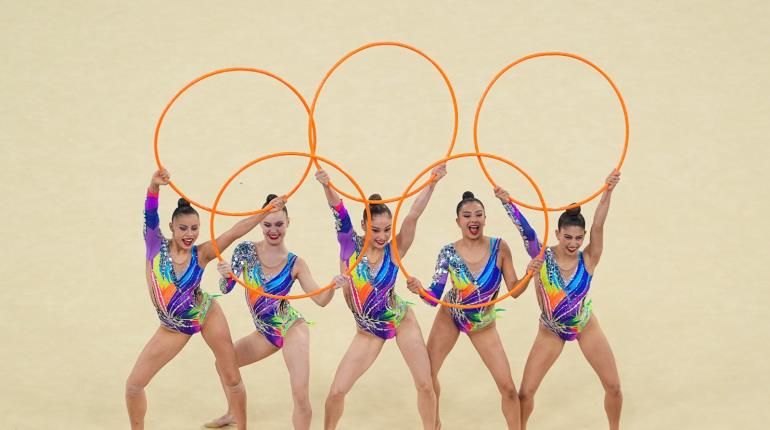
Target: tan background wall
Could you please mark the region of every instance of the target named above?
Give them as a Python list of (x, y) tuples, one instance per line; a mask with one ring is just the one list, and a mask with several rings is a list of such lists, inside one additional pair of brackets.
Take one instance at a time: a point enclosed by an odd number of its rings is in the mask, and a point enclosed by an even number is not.
[[(310, 99), (324, 72), (345, 52), (370, 41), (399, 40), (421, 48), (443, 66), (455, 86), (460, 108), (460, 130), (455, 151), (472, 150), (471, 125), (476, 102), (489, 79), (508, 62), (533, 51), (575, 51), (601, 65), (615, 80), (627, 99), (632, 121), (630, 152), (608, 221), (606, 252), (593, 285), (594, 308), (615, 351), (625, 391), (625, 429), (759, 429), (768, 418), (768, 302), (766, 225), (770, 114), (770, 10), (765, 2), (597, 2), (294, 2), (3, 2), (0, 80), (0, 193), (4, 200), (0, 236), (3, 240), (0, 276), (5, 289), (0, 388), (0, 428), (126, 428), (122, 386), (136, 356), (158, 323), (145, 289), (140, 231), (143, 193), (154, 167), (151, 146), (154, 124), (166, 101), (187, 81), (209, 70), (237, 65), (259, 67), (281, 74)], [(619, 157), (623, 128), (619, 108), (607, 84), (585, 65), (566, 59), (544, 59), (516, 67), (497, 84), (482, 113), (480, 136), (484, 150), (506, 156), (531, 173), (553, 205), (573, 202), (597, 188)], [(447, 89), (429, 64), (414, 54), (393, 48), (377, 48), (354, 57), (330, 79), (318, 105), (319, 153), (336, 161), (357, 177), (367, 193), (399, 194), (418, 170), (444, 155), (451, 135), (451, 111)], [(161, 156), (178, 184), (195, 197), (209, 203), (230, 171), (259, 155), (282, 150), (306, 150), (306, 117), (291, 93), (265, 78), (243, 74), (215, 77), (192, 89), (171, 111), (162, 132)], [(149, 386), (148, 428), (191, 429), (222, 411), (224, 404), (208, 350), (198, 336)], [(416, 243), (405, 262), (427, 283), (438, 248), (457, 237), (453, 209), (463, 190), (473, 190), (489, 204), (487, 232), (511, 242), (519, 273), (527, 262), (519, 241), (473, 159), (454, 161), (420, 224)], [(539, 391), (533, 429), (595, 429), (604, 427), (601, 385), (575, 345), (570, 343)], [(418, 428), (411, 378), (393, 342), (351, 392), (341, 429)], [(445, 429), (503, 427), (494, 383), (468, 341), (462, 338), (443, 368)], [(351, 317), (339, 296), (327, 309), (302, 300), (295, 305), (317, 324), (311, 329), (313, 428), (321, 428), (324, 398), (335, 368), (354, 330)], [(332, 278), (337, 247), (320, 187), (311, 179), (289, 203), (293, 223), (287, 240), (291, 249), (309, 261), (319, 281)], [(288, 429), (291, 401), (284, 361), (276, 356), (242, 370), (249, 392), (250, 423), (255, 428)], [(242, 175), (223, 199), (223, 209), (253, 209), (268, 192), (283, 192), (294, 184), (307, 160), (287, 158), (264, 163)], [(498, 324), (517, 383), (536, 330), (537, 306), (531, 290), (519, 300), (502, 303), (507, 310)], [(236, 339), (254, 329), (240, 291), (221, 299)], [(533, 202), (534, 194), (519, 176), (492, 162), (496, 177), (516, 195)], [(164, 188), (159, 212), (165, 226), (177, 196)], [(435, 311), (418, 303), (414, 308), (426, 336)], [(210, 266), (203, 287), (214, 292), (217, 276)], [(542, 215), (527, 211), (537, 228), (542, 229)], [(223, 231), (233, 220), (220, 218), (216, 225)], [(400, 279), (396, 289), (411, 298)], [(361, 207), (352, 205), (357, 224)]]

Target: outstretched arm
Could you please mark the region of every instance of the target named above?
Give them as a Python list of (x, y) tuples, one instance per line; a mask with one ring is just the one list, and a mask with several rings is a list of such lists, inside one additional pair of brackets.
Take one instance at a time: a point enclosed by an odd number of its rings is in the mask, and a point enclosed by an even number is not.
[[(306, 262), (302, 258), (297, 258), (295, 265), (297, 271), (296, 278), (299, 282), (301, 287), (305, 293), (311, 293), (320, 289), (321, 288), (314, 279)], [(336, 276), (333, 282), (336, 285), (322, 293), (312, 296), (311, 299), (318, 305), (324, 307), (332, 300), (335, 289), (339, 287)]]
[[(272, 208), (268, 211), (253, 215), (237, 223), (230, 229), (216, 238), (216, 245), (221, 253), (235, 241), (245, 235), (255, 227), (270, 213), (278, 212), (283, 209), (285, 202), (284, 197), (277, 197), (269, 202)], [(198, 247), (202, 267), (203, 266), (217, 257), (212, 243), (208, 241)]]
[(605, 222), (608, 214), (612, 193), (620, 179), (620, 172), (615, 170), (607, 177), (606, 182), (608, 186), (601, 198), (596, 210), (590, 232), (589, 243), (585, 249), (586, 265), (588, 270), (592, 273), (599, 261), (603, 250), (603, 231)]
[(414, 240), (416, 232), (417, 221), (426, 208), (438, 181), (446, 175), (446, 164), (441, 164), (433, 169), (431, 173), (431, 183), (420, 192), (406, 217), (403, 222), (396, 237), (397, 246), (401, 257), (404, 257)]
[[(512, 254), (509, 247), (505, 241), (501, 241), (500, 247), (501, 263), (501, 269), (507, 290), (511, 291), (520, 281), (515, 271), (512, 260)], [(527, 269), (528, 272), (532, 271), (534, 277), (539, 271), (542, 264), (542, 260), (533, 258), (530, 262)], [(530, 282), (531, 276), (524, 285), (512, 294), (513, 298), (518, 298), (526, 289)]]
[(498, 186), (494, 189), (495, 195), (502, 203), (508, 215), (511, 219), (522, 237), (526, 251), (533, 258), (539, 254), (541, 249), (541, 245), (534, 230), (523, 215), (516, 206), (511, 202), (509, 194), (507, 191)]
[(147, 192), (144, 211), (144, 229), (143, 233), (146, 247), (146, 258), (149, 259), (154, 257), (159, 251), (163, 239), (159, 224), (158, 210), (160, 185), (165, 185), (169, 183), (170, 175), (166, 169), (162, 169), (155, 172), (152, 177)]
[(338, 205), (341, 201), (339, 194), (335, 190), (330, 187), (330, 179), (328, 175), (325, 171), (321, 169), (316, 172), (315, 176), (318, 181), (322, 184), (327, 200), (330, 206), (334, 207)]

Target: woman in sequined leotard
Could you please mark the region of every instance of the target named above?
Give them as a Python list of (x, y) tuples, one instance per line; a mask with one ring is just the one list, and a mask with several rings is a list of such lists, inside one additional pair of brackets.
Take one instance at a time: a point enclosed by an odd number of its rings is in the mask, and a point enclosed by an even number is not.
[[(150, 295), (160, 320), (160, 326), (141, 352), (126, 382), (125, 398), (132, 429), (142, 429), (147, 406), (144, 390), (156, 373), (182, 349), (193, 334), (200, 332), (214, 353), (222, 369), (222, 379), (230, 394), (231, 407), (239, 422), (238, 429), (245, 429), (246, 417), (245, 406), (246, 396), (236, 363), (235, 355), (227, 323), (221, 308), (208, 294), (201, 290), (200, 285), (204, 267), (216, 257), (211, 242), (206, 242), (198, 246), (194, 244), (199, 234), (199, 218), (197, 212), (181, 198), (169, 225), (172, 235), (169, 240), (161, 234), (158, 212), (158, 199), (160, 186), (168, 184), (170, 174), (164, 169), (154, 173), (146, 195), (144, 234), (146, 249), (146, 277)], [(264, 218), (266, 214), (258, 214), (243, 220), (216, 239), (218, 248), (223, 251), (234, 241), (252, 229)], [(274, 204), (279, 211), (284, 202), (277, 198)]]
[[(266, 297), (258, 293), (265, 292), (275, 295), (287, 295), (296, 279), (305, 292), (310, 293), (320, 288), (313, 278), (306, 262), (287, 249), (284, 241), (290, 222), (285, 205), (282, 211), (271, 213), (262, 220), (261, 224), (264, 240), (258, 242), (244, 241), (236, 246), (230, 263), (223, 261), (217, 267), (223, 277), (220, 281), (220, 290), (226, 294), (233, 290), (237, 282), (228, 276), (230, 272), (242, 278), (246, 285), (245, 296), (256, 330), (234, 343), (238, 366), (242, 367), (257, 362), (281, 349), (289, 374), (294, 403), (292, 419), (295, 429), (310, 429), (312, 412), (309, 396), (309, 332), (303, 316), (286, 300)], [(225, 427), (235, 422), (232, 411), (228, 410), (223, 416), (204, 425), (209, 428)], [(326, 306), (333, 297), (334, 289), (310, 297), (319, 306)], [(334, 282), (340, 285), (347, 279), (339, 275)], [(267, 196), (264, 207), (277, 196), (272, 194)]]
[[(340, 245), (340, 270), (344, 272), (364, 252), (364, 257), (351, 273), (350, 281), (343, 289), (348, 306), (352, 312), (358, 330), (338, 367), (326, 401), (325, 430), (334, 429), (342, 415), (345, 397), (355, 382), (371, 365), (379, 354), (386, 340), (394, 337), (414, 380), (417, 391), (418, 408), (424, 429), (433, 429), (435, 425), (435, 399), (430, 376), (430, 363), (420, 328), (413, 312), (394, 290), (398, 268), (391, 258), (391, 213), (384, 204), (370, 205), (372, 219), (368, 220), (365, 212), (361, 228), (367, 230), (367, 220), (372, 231), (371, 241), (367, 249), (363, 249), (363, 238), (355, 232), (349, 215), (339, 196), (329, 185), (329, 176), (323, 171), (318, 171), (316, 177), (323, 186), (327, 200), (332, 209), (336, 222), (337, 238)], [(445, 165), (441, 165), (433, 170), (431, 183), (416, 198), (397, 235), (398, 247), (401, 257), (406, 254), (414, 239), (418, 219), (426, 207), (434, 190), (436, 182), (446, 174)], [(381, 200), (380, 195), (371, 195), (368, 200)]]
[[(541, 312), (539, 329), (525, 367), (520, 392), (522, 428), (526, 428), (526, 423), (534, 408), (534, 395), (547, 372), (559, 356), (566, 341), (576, 340), (589, 364), (594, 368), (605, 390), (605, 408), (611, 429), (618, 429), (622, 404), (622, 396), (619, 377), (611, 348), (592, 310), (588, 294), (594, 272), (603, 251), (603, 230), (609, 207), (612, 193), (620, 178), (619, 172), (614, 172), (607, 177), (608, 186), (597, 207), (590, 233), (590, 240), (584, 251), (579, 251), (585, 236), (585, 222), (579, 207), (567, 211), (560, 216), (556, 233), (558, 245), (546, 249), (544, 263), (535, 280), (537, 288), (537, 297)], [(527, 252), (533, 256), (540, 252), (541, 246), (535, 232), (508, 197), (508, 193), (498, 188), (496, 192), (521, 234)]]
[[(486, 216), (483, 203), (470, 192), (465, 192), (456, 209), (456, 223), (460, 227), (462, 239), (441, 248), (431, 286), (425, 291), (434, 298), (441, 298), (448, 279), (452, 279), (453, 286), (443, 297), (444, 301), (456, 304), (477, 304), (496, 299), (502, 280), (510, 291), (519, 281), (514, 270), (510, 249), (503, 239), (484, 236), (484, 228)], [(520, 424), (518, 395), (512, 377), (509, 363), (495, 325), (496, 309), (492, 306), (468, 309), (460, 309), (442, 305), (436, 315), (427, 344), (435, 392), (439, 398), (440, 390), (438, 374), (445, 359), (454, 346), (461, 332), (466, 333), (491, 373), (501, 395), (503, 414), (509, 429), (518, 429)], [(416, 294), (422, 284), (414, 278), (408, 287)], [(539, 262), (534, 260), (529, 263), (532, 269), (539, 267)], [(438, 418), (438, 405), (437, 401), (437, 428), (441, 427)], [(425, 300), (428, 304), (435, 306), (436, 302)]]

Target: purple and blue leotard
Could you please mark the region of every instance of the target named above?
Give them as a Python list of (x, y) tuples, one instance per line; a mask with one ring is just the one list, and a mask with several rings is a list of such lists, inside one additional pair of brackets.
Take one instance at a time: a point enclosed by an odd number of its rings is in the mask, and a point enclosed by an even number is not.
[(200, 289), (200, 284), (204, 269), (198, 264), (198, 253), (197, 246), (192, 246), (190, 262), (186, 270), (180, 276), (175, 273), (169, 250), (169, 241), (163, 237), (159, 227), (158, 204), (158, 195), (147, 191), (144, 214), (144, 236), (146, 247), (146, 276), (151, 298), (162, 325), (171, 330), (190, 335), (200, 332), (205, 317), (211, 303), (211, 296)]
[[(396, 334), (396, 330), (407, 311), (407, 302), (403, 301), (394, 291), (394, 287), (398, 272), (398, 266), (391, 261), (391, 243), (385, 246), (383, 258), (379, 267), (370, 267), (368, 259), (365, 255), (351, 273), (351, 287), (344, 290), (346, 301), (353, 314), (358, 327), (363, 331), (385, 339), (393, 338)], [(340, 250), (340, 258), (348, 268), (356, 261), (359, 255), (363, 252), (363, 239), (354, 231), (350, 217), (341, 200), (337, 207), (332, 207)]]
[[(246, 300), (253, 318), (256, 330), (275, 346), (280, 349), (283, 345), (285, 335), (295, 322), (305, 319), (286, 299), (276, 299), (263, 296), (258, 292), (265, 292), (275, 295), (287, 295), (294, 282), (292, 271), (297, 259), (296, 254), (288, 253), (287, 261), (280, 272), (271, 278), (267, 277), (258, 258), (255, 242), (241, 242), (235, 249), (231, 263), (232, 272), (238, 277), (243, 276), (244, 282), (248, 287), (245, 291)], [(220, 290), (226, 294), (230, 292), (236, 284), (236, 280), (221, 278), (220, 283)]]
[[(572, 277), (566, 280), (562, 276), (554, 253), (551, 248), (546, 248), (544, 255), (544, 263), (541, 267), (539, 275), (535, 277), (537, 288), (537, 295), (541, 310), (540, 320), (543, 325), (562, 339), (566, 341), (575, 340), (589, 321), (591, 313), (591, 301), (588, 297), (592, 276), (586, 269), (582, 250), (578, 256), (578, 265)], [(534, 258), (539, 254), (542, 245), (539, 241), (534, 230), (513, 203), (508, 203), (503, 205), (518, 229), (523, 239), (525, 248), (530, 256)]]

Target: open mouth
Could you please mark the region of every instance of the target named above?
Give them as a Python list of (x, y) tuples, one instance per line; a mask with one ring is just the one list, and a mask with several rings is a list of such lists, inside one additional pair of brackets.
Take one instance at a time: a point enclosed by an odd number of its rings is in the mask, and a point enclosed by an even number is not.
[(190, 238), (186, 239), (182, 239), (183, 244), (188, 247), (192, 246), (194, 239)]
[(377, 240), (373, 241), (379, 246), (386, 246), (384, 245), (388, 242), (385, 240)]
[(469, 232), (473, 235), (475, 235), (479, 234), (480, 230), (480, 226), (476, 225), (469, 225), (468, 228)]
[(271, 240), (278, 240), (280, 238), (280, 234), (268, 234), (267, 237)]

